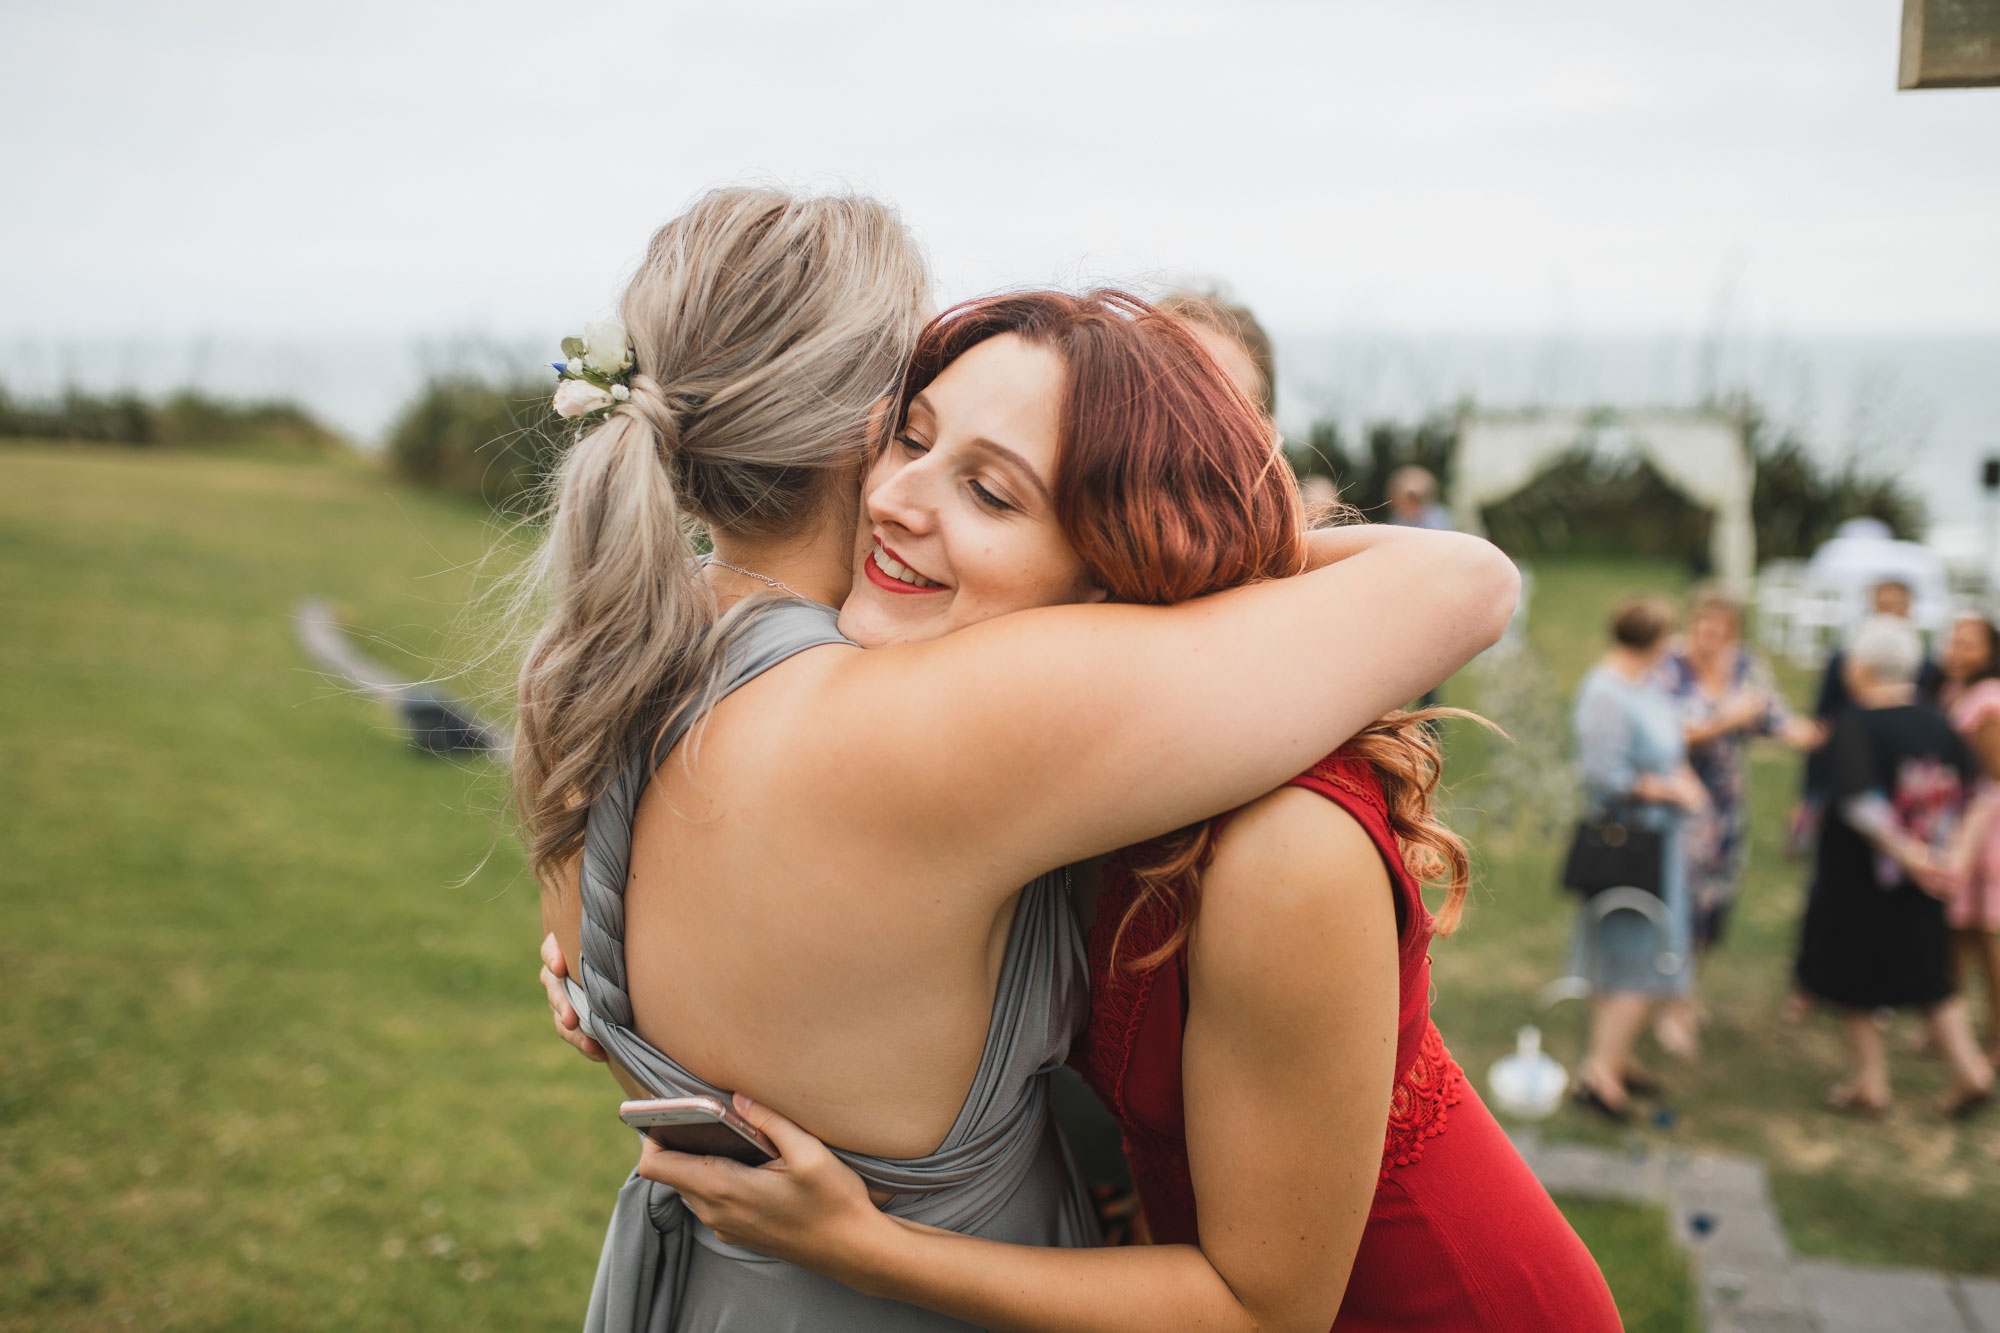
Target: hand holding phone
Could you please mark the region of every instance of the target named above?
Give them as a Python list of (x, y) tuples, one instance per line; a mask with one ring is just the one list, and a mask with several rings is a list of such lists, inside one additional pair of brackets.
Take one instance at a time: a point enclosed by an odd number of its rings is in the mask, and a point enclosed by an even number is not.
[(779, 1158), (781, 1154), (773, 1143), (735, 1109), (711, 1095), (624, 1101), (619, 1108), (619, 1118), (668, 1150), (697, 1155), (725, 1157), (754, 1167)]

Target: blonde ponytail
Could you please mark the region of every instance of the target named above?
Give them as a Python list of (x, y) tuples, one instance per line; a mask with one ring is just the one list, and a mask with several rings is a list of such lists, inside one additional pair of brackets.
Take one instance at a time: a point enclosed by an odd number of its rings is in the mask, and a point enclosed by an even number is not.
[(534, 870), (546, 887), (580, 848), (589, 809), (639, 739), (655, 734), (673, 712), (704, 695), (738, 614), (722, 620), (694, 562), (700, 525), (749, 538), (770, 538), (801, 527), (827, 499), (829, 479), (858, 463), (867, 447), (869, 414), (896, 386), (928, 305), (927, 276), (919, 253), (890, 208), (852, 195), (803, 199), (770, 189), (713, 191), (656, 233), (619, 309), (636, 351), (629, 398), (577, 438), (555, 476), (544, 541), (530, 571), (530, 595), (547, 608), (520, 675), (513, 784)]

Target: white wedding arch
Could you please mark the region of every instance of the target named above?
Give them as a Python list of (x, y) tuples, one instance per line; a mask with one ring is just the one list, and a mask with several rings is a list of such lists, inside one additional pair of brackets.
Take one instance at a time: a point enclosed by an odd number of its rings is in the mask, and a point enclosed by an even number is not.
[(1448, 507), (1464, 531), (1482, 532), (1481, 510), (1521, 491), (1562, 455), (1581, 446), (1605, 453), (1637, 453), (1668, 483), (1711, 514), (1710, 562), (1717, 577), (1738, 594), (1747, 594), (1754, 580), (1756, 556), (1752, 501), (1754, 470), (1740, 422), (1723, 414), (1694, 411), (1551, 411), (1471, 412), (1462, 415), (1452, 461)]

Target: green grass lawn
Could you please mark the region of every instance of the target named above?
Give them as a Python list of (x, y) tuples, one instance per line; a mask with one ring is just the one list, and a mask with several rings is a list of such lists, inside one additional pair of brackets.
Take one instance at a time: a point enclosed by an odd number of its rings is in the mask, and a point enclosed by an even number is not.
[[(1930, 1109), (1946, 1085), (1941, 1062), (1914, 1053), (1915, 1021), (1903, 1018), (1890, 1044), (1898, 1105), (1883, 1122), (1854, 1121), (1822, 1106), (1822, 1095), (1843, 1069), (1835, 1022), (1821, 1015), (1795, 1027), (1780, 1020), (1807, 868), (1783, 856), (1787, 819), (1798, 789), (1799, 759), (1773, 746), (1753, 760), (1753, 843), (1751, 864), (1728, 938), (1703, 975), (1702, 990), (1713, 1014), (1703, 1057), (1693, 1066), (1677, 1064), (1644, 1040), (1639, 1055), (1668, 1082), (1663, 1115), (1639, 1130), (1620, 1130), (1572, 1107), (1550, 1124), (1546, 1135), (1625, 1147), (1659, 1144), (1727, 1149), (1765, 1161), (1784, 1224), (1800, 1252), (1847, 1260), (2000, 1274), (2000, 1115), (1954, 1127)], [(1558, 860), (1567, 846), (1569, 813), (1546, 795), (1569, 784), (1567, 736), (1546, 734), (1566, 724), (1567, 701), (1582, 673), (1602, 651), (1609, 608), (1622, 592), (1681, 592), (1686, 577), (1672, 567), (1641, 563), (1544, 561), (1536, 563), (1527, 655), (1499, 671), (1470, 670), (1451, 684), (1450, 701), (1478, 708), (1491, 697), (1498, 719), (1519, 733), (1511, 767), (1503, 746), (1454, 723), (1449, 732), (1459, 827), (1474, 838), (1481, 876), (1462, 932), (1436, 946), (1437, 1021), (1462, 1064), (1479, 1083), (1525, 1021), (1543, 1025), (1551, 1053), (1572, 1066), (1582, 1049), (1588, 1014), (1573, 1000), (1542, 1014), (1532, 1002), (1537, 986), (1563, 971), (1574, 906), (1554, 888)], [(1780, 681), (1796, 705), (1806, 704), (1817, 681), (1781, 664)], [(1563, 703), (1553, 714), (1535, 700), (1552, 691)]]
[(6, 823), (0, 963), (22, 1005), (0, 1044), (0, 1322), (11, 1328), (546, 1327), (578, 1322), (610, 1196), (633, 1158), (609, 1079), (552, 1039), (533, 975), (537, 896), (497, 818), (502, 792), (490, 763), (444, 763), (403, 747), (384, 713), (315, 676), (294, 643), (288, 614), (301, 595), (327, 594), (407, 651), (382, 657), (443, 655), (490, 533), (476, 512), (393, 487), (369, 467), (97, 451), (0, 449), (0, 810)]
[(1697, 1305), (1686, 1253), (1671, 1240), (1664, 1209), (1615, 1201), (1560, 1198), (1556, 1203), (1598, 1261), (1614, 1295), (1627, 1333), (1693, 1333), (1700, 1328)]
[[(536, 893), (498, 819), (503, 789), (490, 763), (444, 763), (405, 748), (386, 714), (313, 674), (287, 617), (302, 596), (330, 596), (379, 639), (372, 651), (417, 673), (464, 663), (477, 646), (459, 629), (479, 558), (497, 535), (478, 511), (397, 487), (360, 461), (290, 462), (73, 448), (0, 447), (0, 820), (5, 820), (0, 961), (21, 1004), (0, 1040), (0, 1328), (421, 1328), (570, 1326), (579, 1320), (610, 1199), (634, 1155), (610, 1079), (553, 1039), (534, 975)], [(1462, 939), (1441, 947), (1440, 1019), (1476, 1075), (1559, 950), (1561, 912), (1532, 851), (1491, 857), (1478, 908)], [(1769, 908), (1716, 975), (1724, 1021), (1714, 1064), (1690, 1085), (1682, 1136), (1752, 1147), (1760, 1104), (1812, 1102), (1831, 1036), (1771, 1031), (1779, 1063), (1738, 1035), (1778, 994), (1775, 952), (1791, 898), (1760, 891)], [(1634, 1328), (1685, 1329), (1687, 1287), (1657, 1211), (1576, 1203), (1569, 1212), (1602, 1261)], [(1830, 1155), (1813, 1171), (1773, 1156), (1850, 1194), (1822, 1201), (1782, 1178), (1838, 1241), (1878, 1253), (1874, 1222), (1834, 1228), (1857, 1199), (1900, 1200), (1923, 1236), (1958, 1235), (1930, 1187)], [(1989, 1136), (1982, 1165), (1964, 1167), (1982, 1189), (1995, 1174)], [(483, 691), (505, 678), (497, 665), (470, 678)]]

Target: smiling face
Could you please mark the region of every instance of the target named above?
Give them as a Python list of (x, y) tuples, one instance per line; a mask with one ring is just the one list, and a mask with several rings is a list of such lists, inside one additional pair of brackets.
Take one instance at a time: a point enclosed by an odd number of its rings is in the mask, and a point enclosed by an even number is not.
[(853, 589), (841, 610), (840, 630), (864, 648), (927, 640), (1017, 609), (1103, 599), (1058, 524), (1053, 503), (1066, 366), (1052, 350), (1003, 333), (968, 348), (913, 399), (903, 426), (875, 463), (865, 482)]

